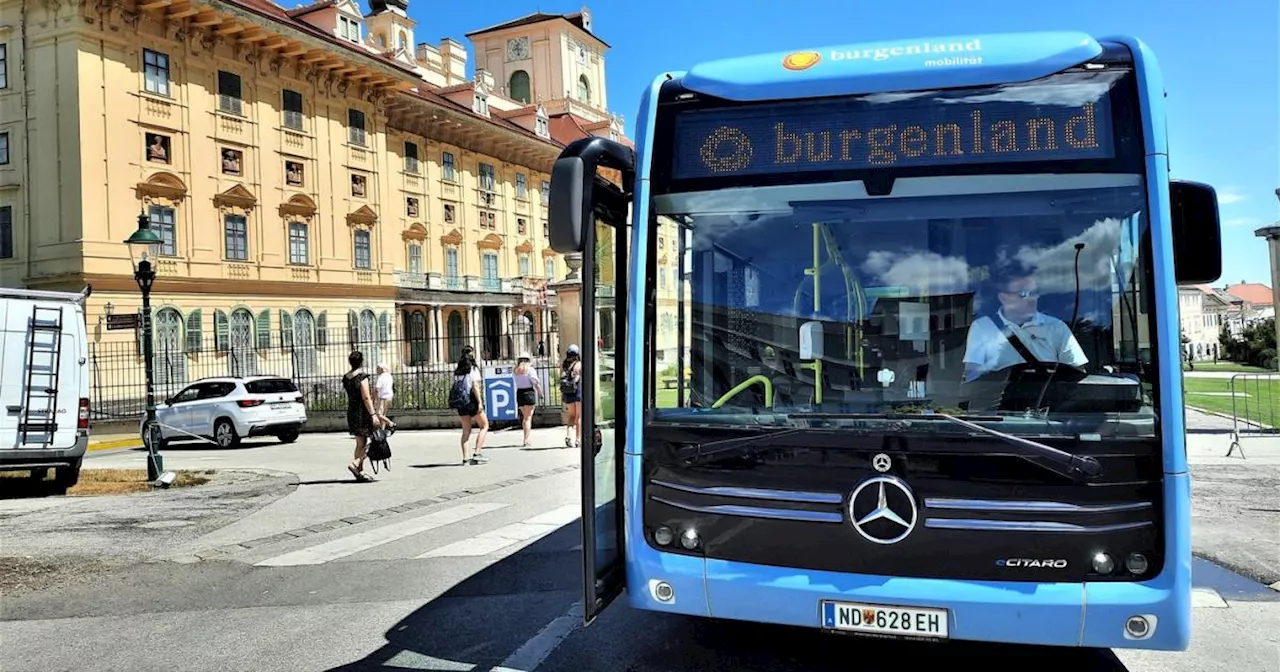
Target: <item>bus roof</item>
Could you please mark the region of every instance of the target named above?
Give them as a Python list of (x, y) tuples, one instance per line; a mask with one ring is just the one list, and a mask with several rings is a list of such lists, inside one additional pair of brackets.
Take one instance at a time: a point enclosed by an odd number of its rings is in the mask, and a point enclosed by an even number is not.
[(988, 85), (1032, 80), (1084, 63), (1101, 55), (1103, 48), (1097, 39), (1083, 32), (1025, 32), (920, 38), (841, 45), (739, 57), (697, 64), (684, 75), (682, 85), (692, 91), (732, 100), (754, 101), (922, 90)]

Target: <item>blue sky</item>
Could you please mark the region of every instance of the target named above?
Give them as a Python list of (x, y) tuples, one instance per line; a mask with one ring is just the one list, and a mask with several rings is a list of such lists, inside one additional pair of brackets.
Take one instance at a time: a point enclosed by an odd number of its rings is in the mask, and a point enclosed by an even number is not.
[[(1206, 182), (1218, 188), (1224, 229), (1224, 275), (1220, 282), (1270, 282), (1266, 244), (1253, 235), (1254, 228), (1280, 220), (1280, 203), (1273, 192), (1280, 184), (1280, 73), (1276, 51), (1280, 6), (1275, 0), (1230, 0), (1220, 3), (1138, 0), (1072, 0), (1034, 8), (1025, 0), (918, 0), (908, 3), (876, 3), (845, 0), (642, 0), (603, 0), (590, 4), (596, 34), (610, 45), (606, 60), (609, 107), (625, 117), (628, 135), (633, 136), (640, 92), (663, 70), (684, 70), (699, 62), (732, 56), (876, 40), (953, 34), (1032, 30), (1080, 30), (1097, 35), (1128, 33), (1147, 41), (1160, 59), (1167, 86), (1171, 169), (1175, 177)], [(436, 43), (449, 35), (470, 47), (463, 34), (537, 11), (564, 13), (580, 10), (582, 2), (501, 0), (485, 3), (410, 2), (410, 15), (419, 23), (415, 31), (418, 42)]]

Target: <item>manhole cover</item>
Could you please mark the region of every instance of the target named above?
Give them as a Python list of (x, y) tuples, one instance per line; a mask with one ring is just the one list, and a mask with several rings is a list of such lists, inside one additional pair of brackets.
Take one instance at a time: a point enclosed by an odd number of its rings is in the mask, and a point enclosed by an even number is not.
[(136, 527), (153, 529), (164, 528), (173, 528), (187, 526), (192, 524), (192, 522), (184, 520), (162, 520), (160, 521), (156, 521), (138, 524)]

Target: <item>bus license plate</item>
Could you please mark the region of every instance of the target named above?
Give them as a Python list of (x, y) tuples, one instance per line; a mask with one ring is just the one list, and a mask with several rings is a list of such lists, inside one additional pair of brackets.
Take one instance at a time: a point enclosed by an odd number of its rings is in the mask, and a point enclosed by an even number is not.
[(940, 609), (926, 609), (910, 607), (893, 607), (881, 605), (823, 601), (822, 605), (823, 627), (828, 629), (877, 634), (941, 638), (948, 638), (948, 611)]

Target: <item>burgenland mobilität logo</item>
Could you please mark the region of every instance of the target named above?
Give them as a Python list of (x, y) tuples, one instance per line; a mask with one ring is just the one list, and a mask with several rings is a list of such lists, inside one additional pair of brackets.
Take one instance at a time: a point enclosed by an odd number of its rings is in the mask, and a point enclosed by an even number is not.
[(809, 69), (818, 63), (821, 59), (821, 55), (815, 51), (803, 51), (787, 54), (783, 59), (782, 64), (784, 68), (794, 71), (800, 71)]

